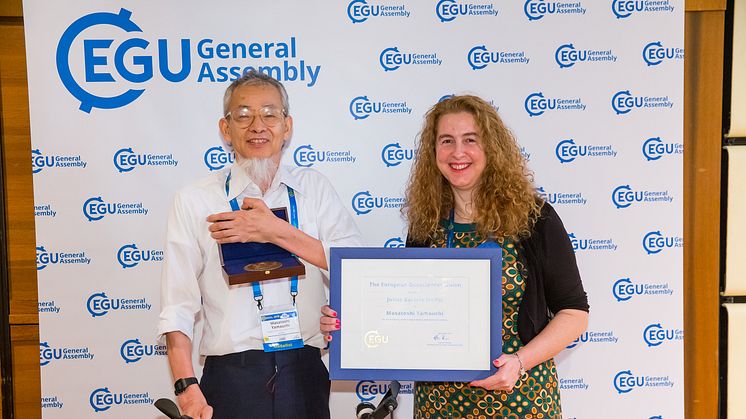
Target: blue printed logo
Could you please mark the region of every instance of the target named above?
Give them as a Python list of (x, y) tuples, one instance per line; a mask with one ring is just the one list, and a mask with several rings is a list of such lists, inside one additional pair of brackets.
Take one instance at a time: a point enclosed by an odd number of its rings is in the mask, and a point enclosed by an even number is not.
[(557, 146), (555, 148), (555, 155), (560, 162), (561, 163), (570, 163), (579, 158), (614, 158), (617, 156), (617, 152), (611, 144), (605, 145), (584, 145), (576, 144), (573, 139), (566, 139), (558, 142)]
[(546, 15), (569, 15), (573, 14), (578, 15), (585, 15), (587, 10), (583, 7), (582, 2), (563, 2), (539, 0), (526, 0), (524, 7), (524, 12), (530, 22), (542, 19)]
[(643, 59), (648, 66), (655, 66), (660, 64), (665, 60), (684, 60), (684, 48), (676, 48), (664, 47), (660, 41), (648, 43), (643, 49), (642, 54)]
[(472, 70), (478, 70), (486, 68), (489, 64), (528, 64), (530, 60), (526, 55), (525, 51), (488, 51), (485, 45), (479, 45), (470, 49), (467, 55), (467, 61)]
[(628, 301), (635, 296), (641, 296), (645, 295), (654, 296), (668, 296), (672, 295), (674, 291), (668, 283), (635, 283), (629, 278), (621, 278), (612, 285), (612, 293), (617, 302)]
[(207, 168), (211, 171), (219, 170), (223, 169), (226, 165), (230, 164), (232, 165), (235, 161), (235, 154), (232, 150), (228, 151), (225, 151), (222, 146), (216, 146), (208, 149), (204, 155), (203, 160)]
[[(388, 383), (377, 382), (368, 380), (364, 380), (357, 383), (355, 392), (361, 402), (368, 402), (380, 395), (384, 395), (388, 391), (389, 387)], [(399, 394), (412, 394), (413, 390), (413, 383), (407, 383), (400, 386)]]
[(666, 143), (662, 141), (660, 137), (652, 137), (644, 141), (642, 148), (642, 153), (647, 161), (655, 161), (664, 156), (677, 155), (683, 155), (683, 144), (679, 143)]
[(53, 361), (66, 360), (91, 360), (96, 356), (91, 352), (89, 347), (69, 347), (55, 348), (50, 346), (48, 342), (40, 342), (40, 364), (42, 367), (48, 365)]
[(585, 331), (566, 348), (568, 349), (572, 349), (576, 347), (582, 343), (602, 343), (617, 344), (619, 339), (611, 329), (606, 331)]
[(142, 202), (137, 202), (123, 203), (119, 202), (111, 203), (107, 203), (99, 196), (87, 199), (82, 206), (84, 216), (91, 222), (100, 220), (109, 215), (114, 215), (118, 216), (122, 215), (126, 216), (133, 215), (147, 215), (149, 209), (145, 207)]
[(138, 362), (144, 357), (163, 356), (167, 356), (167, 347), (164, 345), (142, 344), (138, 338), (125, 341), (120, 348), (120, 355), (126, 364)]
[(628, 184), (626, 185), (620, 185), (613, 190), (611, 196), (612, 203), (619, 209), (627, 208), (636, 203), (654, 204), (655, 203), (671, 203), (674, 198), (667, 190), (661, 191), (654, 191), (644, 190), (636, 191)]
[(442, 23), (454, 21), (458, 16), (497, 16), (499, 12), (493, 3), (465, 3), (460, 0), (440, 0), (436, 5), (436, 14)]
[(623, 90), (614, 94), (611, 101), (612, 108), (617, 115), (627, 114), (634, 109), (640, 109), (671, 108), (675, 105), (669, 98), (668, 96), (635, 96), (631, 94), (629, 90)]
[(113, 159), (114, 165), (120, 173), (129, 172), (138, 166), (167, 166), (176, 167), (179, 162), (173, 158), (173, 154), (136, 154), (131, 147), (129, 148), (122, 148), (115, 153)]
[[(104, 109), (114, 109), (129, 105), (145, 92), (145, 88), (127, 88), (126, 85), (138, 87), (154, 78), (157, 71), (163, 79), (173, 83), (183, 82), (191, 75), (193, 64), (200, 67), (195, 82), (223, 82), (233, 80), (253, 69), (272, 76), (281, 81), (294, 81), (305, 82), (307, 87), (315, 86), (322, 66), (308, 65), (307, 60), (299, 58), (297, 40), (293, 35), (289, 40), (266, 42), (220, 42), (208, 37), (195, 41), (195, 53), (203, 62), (192, 63), (192, 39), (184, 38), (174, 42), (163, 38), (152, 41), (136, 36), (143, 33), (142, 29), (132, 21), (132, 12), (122, 8), (118, 13), (102, 12), (91, 13), (76, 20), (62, 34), (56, 50), (56, 66), (61, 81), (70, 94), (80, 101), (80, 110), (89, 114), (93, 108)], [(81, 33), (100, 33), (102, 30), (88, 31), (95, 27), (103, 27), (113, 32), (119, 32), (124, 39), (115, 41), (111, 35), (102, 35), (93, 38), (81, 37)], [(115, 82), (119, 83), (121, 93), (112, 96), (96, 94), (96, 91)], [(71, 63), (78, 64), (77, 56), (82, 56), (80, 74), (74, 74)]]
[(675, 8), (671, 3), (670, 0), (661, 0), (653, 2), (646, 0), (613, 0), (611, 5), (612, 11), (617, 18), (618, 19), (624, 19), (629, 17), (634, 14), (641, 13), (652, 13), (673, 12)]
[(56, 216), (57, 212), (52, 206), (51, 204), (34, 204), (34, 217), (48, 217), (53, 218)]
[(651, 324), (646, 327), (643, 332), (643, 341), (650, 347), (656, 347), (667, 341), (681, 341), (684, 337), (684, 332), (682, 329), (674, 328), (667, 329), (662, 327), (660, 323), (654, 323), (656, 324)]
[(386, 248), (403, 248), (405, 247), (405, 243), (402, 239), (401, 237), (394, 237), (389, 239), (385, 242), (383, 247)]
[(111, 311), (131, 311), (135, 310), (146, 311), (150, 311), (152, 306), (145, 297), (139, 298), (111, 298), (107, 296), (105, 292), (93, 293), (87, 300), (86, 307), (93, 318), (100, 317), (106, 315)]
[(414, 65), (424, 66), (422, 65), (438, 66), (442, 65), (442, 61), (435, 52), (425, 53), (418, 53), (400, 52), (398, 47), (391, 47), (383, 50), (379, 56), (379, 63), (385, 72), (398, 70), (403, 65), (407, 66)]
[(117, 260), (123, 269), (131, 268), (136, 266), (141, 262), (158, 262), (163, 261), (164, 255), (163, 250), (141, 250), (134, 244), (127, 244), (120, 247), (117, 253)]
[(613, 385), (616, 390), (619, 394), (623, 394), (628, 393), (637, 388), (649, 388), (654, 389), (667, 388), (671, 388), (674, 384), (668, 376), (637, 376), (630, 371), (632, 370), (625, 370), (619, 372), (614, 376)]
[(589, 384), (585, 383), (582, 377), (576, 378), (559, 378), (559, 387), (562, 391), (571, 390), (587, 391), (589, 387)]
[(524, 108), (531, 117), (543, 115), (546, 111), (570, 111), (574, 110), (579, 111), (583, 111), (587, 108), (580, 98), (546, 98), (542, 92), (536, 92), (528, 95), (524, 102)]
[(61, 307), (57, 305), (54, 300), (47, 300), (41, 301), (41, 299), (38, 303), (38, 313), (48, 313), (59, 314)]
[(683, 237), (667, 236), (662, 234), (660, 230), (655, 231), (651, 231), (645, 234), (642, 241), (643, 248), (647, 253), (648, 255), (657, 254), (666, 249), (679, 248), (683, 248)]
[(114, 393), (109, 390), (108, 387), (102, 387), (92, 391), (89, 397), (89, 404), (96, 413), (109, 410), (111, 407), (125, 404), (128, 405), (151, 405), (154, 403), (154, 399), (150, 398), (148, 392), (118, 393)]
[(45, 168), (78, 168), (83, 169), (87, 167), (87, 162), (83, 160), (80, 155), (50, 155), (46, 156), (38, 149), (34, 149), (32, 152), (32, 173), (36, 174), (40, 172)]
[(403, 206), (405, 198), (401, 197), (380, 197), (374, 196), (368, 191), (362, 191), (355, 194), (352, 199), (352, 209), (355, 211), (356, 215), (364, 215), (369, 213), (375, 209), (388, 208), (400, 208)]
[(369, 99), (368, 96), (359, 96), (352, 99), (349, 106), (349, 111), (355, 120), (362, 120), (367, 118), (373, 114), (385, 114), (389, 115), (393, 114), (404, 115), (410, 115), (413, 109), (408, 106), (406, 101), (374, 101)]
[(527, 162), (530, 161), (531, 155), (531, 154), (527, 148), (523, 146), (521, 146), (520, 149), (521, 154), (523, 157)]
[(544, 201), (554, 205), (587, 205), (587, 198), (583, 197), (582, 192), (548, 192), (542, 187), (537, 187), (537, 191), (539, 195)]
[(357, 158), (352, 153), (350, 150), (314, 150), (312, 146), (307, 144), (297, 147), (293, 154), (295, 164), (300, 167), (310, 167), (317, 163), (326, 163), (330, 164), (345, 163), (349, 163), (354, 164)]
[(582, 251), (616, 251), (618, 246), (614, 243), (613, 239), (578, 238), (574, 233), (568, 233), (568, 238), (569, 238), (573, 249), (576, 253)]
[(564, 44), (559, 46), (555, 52), (555, 60), (561, 69), (573, 67), (576, 63), (581, 62), (597, 63), (602, 62), (609, 62), (613, 63), (617, 61), (618, 57), (610, 49), (606, 50), (576, 49), (573, 44)]
[(354, 23), (362, 23), (366, 21), (370, 18), (387, 17), (399, 17), (408, 18), (411, 13), (406, 8), (405, 4), (397, 5), (379, 5), (377, 4), (369, 5), (366, 0), (352, 0), (347, 7), (347, 14), (350, 20)]
[(64, 406), (64, 402), (62, 400), (59, 396), (41, 396), (41, 409), (60, 409)]
[(78, 264), (89, 265), (91, 262), (91, 258), (86, 255), (85, 251), (77, 251), (73, 252), (69, 251), (63, 252), (55, 252), (47, 251), (44, 246), (36, 246), (36, 260), (37, 270), (40, 271), (46, 268), (50, 265), (63, 265)]
[(400, 165), (403, 161), (411, 161), (414, 160), (415, 150), (402, 148), (398, 142), (396, 143), (391, 143), (384, 146), (381, 152), (381, 158), (387, 167), (392, 167)]

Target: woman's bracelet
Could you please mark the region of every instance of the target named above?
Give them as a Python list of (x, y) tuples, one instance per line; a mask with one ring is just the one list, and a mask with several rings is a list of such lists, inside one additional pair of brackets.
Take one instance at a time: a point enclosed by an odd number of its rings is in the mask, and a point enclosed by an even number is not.
[(517, 352), (514, 354), (518, 361), (520, 366), (519, 373), (521, 377), (525, 374), (526, 374), (526, 370), (524, 366), (524, 364), (518, 352)]

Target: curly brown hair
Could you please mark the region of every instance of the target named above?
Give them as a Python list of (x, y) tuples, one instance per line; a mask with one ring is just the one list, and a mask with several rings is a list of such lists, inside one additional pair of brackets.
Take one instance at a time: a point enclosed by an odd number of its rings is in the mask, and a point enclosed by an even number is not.
[(461, 95), (446, 99), (436, 104), (427, 113), (419, 137), (415, 159), (406, 190), (406, 203), (401, 210), (408, 221), (409, 240), (422, 242), (431, 239), (441, 220), (447, 217), (454, 205), (454, 196), (449, 183), (439, 170), (436, 163), (436, 143), (438, 122), (442, 115), (465, 112), (474, 116), (486, 159), (486, 166), (474, 190), (473, 201), (477, 231), (485, 237), (508, 237), (516, 240), (529, 235), (531, 228), (538, 217), (543, 203), (533, 186), (533, 173), (529, 170), (513, 135), (490, 104), (477, 96)]

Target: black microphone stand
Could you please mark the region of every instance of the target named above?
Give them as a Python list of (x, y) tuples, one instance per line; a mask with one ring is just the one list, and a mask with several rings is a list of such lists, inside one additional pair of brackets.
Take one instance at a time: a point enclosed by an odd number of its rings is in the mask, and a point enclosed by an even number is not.
[(389, 416), (398, 406), (397, 398), (400, 388), (400, 383), (395, 380), (390, 383), (388, 391), (384, 394), (383, 398), (377, 407), (370, 403), (366, 402), (361, 402), (356, 409), (357, 419), (383, 419)]

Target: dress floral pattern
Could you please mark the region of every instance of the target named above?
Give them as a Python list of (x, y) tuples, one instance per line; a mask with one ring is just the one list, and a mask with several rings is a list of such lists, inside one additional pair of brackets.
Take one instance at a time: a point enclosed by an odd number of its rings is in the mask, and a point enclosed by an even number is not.
[[(557, 373), (554, 360), (550, 359), (534, 367), (525, 374), (512, 391), (492, 391), (470, 386), (466, 383), (446, 382), (418, 382), (415, 386), (415, 418), (489, 418), (522, 419), (562, 419)], [(503, 256), (502, 272), (503, 319), (502, 330), (503, 352), (508, 354), (517, 352), (523, 345), (518, 335), (518, 312), (525, 288), (522, 265), (519, 260), (515, 243), (506, 239), (497, 239)], [(475, 231), (474, 225), (453, 223), (453, 247), (476, 247), (486, 240)], [(433, 247), (447, 247), (447, 231), (444, 224), (437, 232)]]

